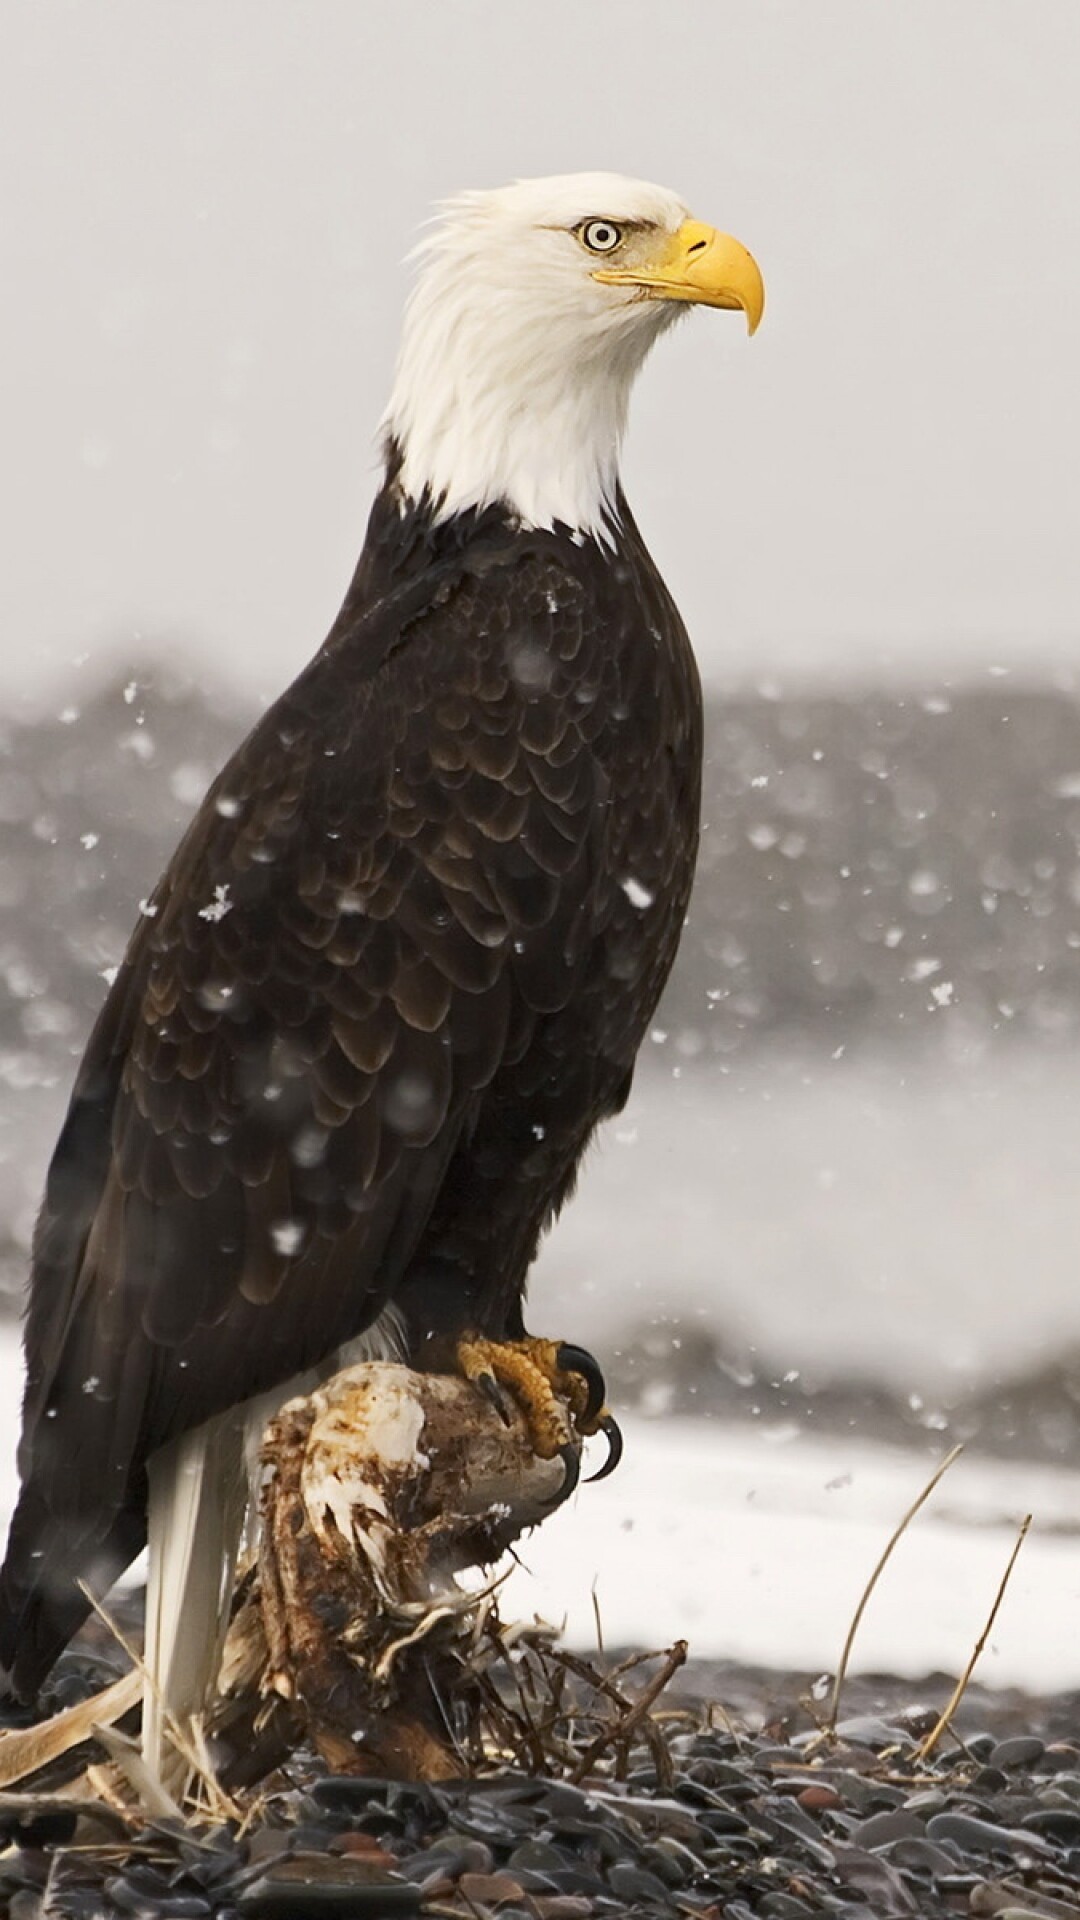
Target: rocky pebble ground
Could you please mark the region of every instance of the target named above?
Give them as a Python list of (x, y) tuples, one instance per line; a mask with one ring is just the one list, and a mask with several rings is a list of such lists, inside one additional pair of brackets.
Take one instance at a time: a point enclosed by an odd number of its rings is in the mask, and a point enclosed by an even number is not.
[(853, 1712), (827, 1741), (816, 1731), (806, 1681), (734, 1671), (718, 1676), (690, 1666), (675, 1700), (666, 1695), (624, 1747), (620, 1766), (608, 1755), (580, 1782), (507, 1770), (469, 1781), (424, 1785), (321, 1775), (310, 1753), (268, 1782), (243, 1821), (139, 1823), (87, 1798), (77, 1810), (45, 1792), (1, 1795), (0, 1910), (14, 1920), (112, 1920), (112, 1916), (173, 1916), (177, 1920), (323, 1920), (323, 1916), (427, 1915), (446, 1920), (590, 1920), (590, 1916), (699, 1916), (699, 1920), (807, 1920), (819, 1914), (854, 1920), (972, 1915), (998, 1920), (1080, 1920), (1080, 1698), (1035, 1701), (974, 1691), (964, 1701), (952, 1733), (924, 1761), (918, 1749), (949, 1689), (946, 1682), (928, 1687), (929, 1707), (907, 1683), (861, 1681), (848, 1690)]

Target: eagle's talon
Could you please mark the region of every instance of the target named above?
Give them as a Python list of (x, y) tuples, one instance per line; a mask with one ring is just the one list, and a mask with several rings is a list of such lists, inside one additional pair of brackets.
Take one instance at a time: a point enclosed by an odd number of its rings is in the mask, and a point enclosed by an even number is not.
[(594, 1356), (581, 1346), (562, 1341), (556, 1348), (556, 1365), (560, 1371), (576, 1376), (584, 1382), (586, 1398), (578, 1422), (584, 1432), (593, 1431), (595, 1422), (603, 1407), (606, 1393), (604, 1376)]
[(578, 1486), (581, 1466), (581, 1442), (595, 1432), (603, 1432), (608, 1442), (608, 1458), (592, 1479), (602, 1479), (615, 1470), (623, 1450), (622, 1436), (615, 1420), (605, 1408), (603, 1375), (593, 1355), (575, 1344), (530, 1338), (501, 1342), (480, 1334), (468, 1334), (457, 1341), (456, 1356), (460, 1370), (496, 1411), (504, 1425), (512, 1426), (515, 1407), (523, 1417), (535, 1455), (541, 1460), (563, 1459), (564, 1483), (548, 1507), (560, 1506)]
[(608, 1477), (615, 1471), (621, 1460), (624, 1448), (623, 1438), (620, 1427), (612, 1414), (605, 1410), (599, 1414), (595, 1430), (603, 1434), (608, 1444), (608, 1455), (603, 1465), (595, 1472), (587, 1476), (586, 1483), (595, 1483)]
[(573, 1442), (567, 1441), (558, 1448), (558, 1457), (562, 1460), (564, 1467), (564, 1479), (560, 1490), (550, 1503), (552, 1509), (561, 1505), (570, 1498), (576, 1489), (580, 1479), (581, 1457), (580, 1450)]
[(488, 1369), (473, 1375), (473, 1384), (494, 1409), (504, 1426), (510, 1427), (514, 1421), (509, 1400), (499, 1384), (494, 1374)]

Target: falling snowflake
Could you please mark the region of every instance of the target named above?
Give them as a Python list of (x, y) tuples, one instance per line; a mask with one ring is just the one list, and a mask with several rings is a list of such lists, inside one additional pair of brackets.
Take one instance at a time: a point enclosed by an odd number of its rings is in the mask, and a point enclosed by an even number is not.
[(215, 886), (213, 900), (198, 911), (198, 917), (210, 922), (220, 922), (232, 910), (233, 904), (228, 898), (229, 883), (220, 883)]
[(210, 769), (200, 762), (185, 761), (175, 767), (169, 779), (170, 792), (181, 805), (195, 807), (201, 801), (212, 776)]
[(285, 1219), (272, 1225), (270, 1231), (271, 1239), (276, 1250), (286, 1257), (293, 1257), (300, 1251), (303, 1240), (303, 1225), (299, 1220)]
[(146, 731), (140, 731), (136, 729), (121, 737), (118, 744), (122, 751), (131, 753), (137, 761), (146, 763), (154, 758), (156, 747), (152, 735)]

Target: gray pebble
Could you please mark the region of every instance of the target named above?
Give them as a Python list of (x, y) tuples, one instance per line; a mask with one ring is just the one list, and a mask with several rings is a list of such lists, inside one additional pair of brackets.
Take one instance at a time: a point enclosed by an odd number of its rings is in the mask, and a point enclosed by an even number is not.
[(999, 1768), (992, 1765), (983, 1765), (972, 1778), (971, 1793), (983, 1796), (996, 1796), (1005, 1790), (1009, 1784), (1005, 1773)]
[(571, 1851), (576, 1855), (586, 1849), (590, 1855), (598, 1855), (605, 1864), (618, 1859), (626, 1853), (626, 1836), (595, 1817), (591, 1819), (568, 1818), (557, 1822), (552, 1837), (556, 1844), (565, 1838)]
[(488, 1874), (494, 1871), (495, 1863), (491, 1849), (482, 1842), (453, 1838), (445, 1839), (436, 1842), (423, 1852), (409, 1857), (400, 1864), (415, 1878), (431, 1878), (438, 1872), (454, 1878), (465, 1872)]
[(684, 1862), (672, 1856), (660, 1845), (648, 1845), (641, 1850), (640, 1865), (656, 1875), (667, 1887), (678, 1888), (683, 1887), (696, 1871), (700, 1871), (700, 1864), (690, 1856), (692, 1864), (689, 1873)]
[(715, 1836), (742, 1835), (750, 1831), (750, 1821), (730, 1808), (719, 1804), (702, 1812), (699, 1825)]
[(608, 1870), (607, 1879), (612, 1891), (624, 1899), (643, 1899), (656, 1901), (664, 1905), (670, 1905), (670, 1890), (657, 1875), (645, 1869), (619, 1862)]
[(955, 1856), (926, 1838), (912, 1837), (896, 1840), (887, 1850), (889, 1859), (897, 1866), (909, 1871), (937, 1876), (953, 1874), (956, 1866)]
[(1076, 1804), (1080, 1801), (1080, 1775), (1064, 1772), (1051, 1775), (1048, 1784), (1040, 1789), (1038, 1796), (1041, 1803), (1054, 1805)]
[(1000, 1740), (989, 1755), (990, 1765), (1002, 1769), (1032, 1766), (1045, 1752), (1045, 1744), (1038, 1737), (1021, 1735)]
[(706, 1787), (723, 1786), (746, 1777), (738, 1769), (723, 1761), (710, 1757), (695, 1760), (686, 1770), (684, 1777)]
[(858, 1815), (868, 1816), (874, 1809), (875, 1791), (873, 1782), (847, 1769), (825, 1770), (817, 1777), (833, 1787)]
[(1069, 1845), (1080, 1844), (1080, 1809), (1065, 1809), (1050, 1807), (1044, 1807), (1025, 1816), (1019, 1823), (1024, 1830), (1046, 1836)]
[(299, 1824), (291, 1830), (290, 1838), (292, 1850), (319, 1853), (325, 1852), (336, 1835), (343, 1828), (335, 1825), (307, 1824)]
[(546, 1840), (529, 1840), (518, 1846), (510, 1855), (508, 1864), (510, 1871), (527, 1870), (543, 1873), (563, 1872), (567, 1866), (567, 1855)]
[(595, 1810), (597, 1802), (585, 1790), (568, 1782), (552, 1781), (545, 1783), (540, 1803), (555, 1816), (586, 1816)]
[(286, 1875), (283, 1867), (276, 1875), (273, 1868), (246, 1888), (236, 1903), (241, 1914), (256, 1920), (334, 1920), (334, 1916), (348, 1916), (350, 1920), (363, 1920), (364, 1915), (376, 1920), (388, 1920), (388, 1916), (418, 1914), (421, 1910), (422, 1891), (399, 1876), (372, 1866), (363, 1874), (354, 1862), (340, 1880), (325, 1878), (306, 1880)]
[(993, 1920), (1047, 1920), (1048, 1911), (1045, 1907), (1038, 1909), (1033, 1909), (1025, 1907), (1011, 1906), (1004, 1908), (995, 1909)]
[(927, 1788), (916, 1791), (908, 1796), (905, 1804), (909, 1812), (918, 1814), (925, 1818), (945, 1809), (948, 1803), (946, 1794), (937, 1788)]
[(248, 1858), (252, 1864), (272, 1858), (288, 1851), (291, 1841), (291, 1830), (268, 1828), (264, 1827), (253, 1832), (248, 1842)]
[(331, 1775), (314, 1781), (309, 1790), (309, 1798), (322, 1809), (331, 1808), (352, 1813), (365, 1811), (372, 1807), (385, 1805), (385, 1795), (378, 1783), (361, 1776)]
[(854, 1847), (837, 1849), (836, 1873), (864, 1896), (879, 1920), (890, 1920), (894, 1917), (918, 1914), (917, 1904), (903, 1877), (891, 1863), (880, 1856)]
[(1008, 1853), (1013, 1855), (1023, 1851), (1028, 1842), (1032, 1852), (1046, 1851), (1046, 1845), (1038, 1835), (1006, 1828), (962, 1812), (944, 1812), (931, 1818), (927, 1826), (927, 1836), (935, 1841), (950, 1841), (963, 1849), (978, 1853)]
[(904, 1729), (894, 1723), (889, 1723), (875, 1716), (856, 1716), (839, 1723), (836, 1729), (837, 1735), (846, 1744), (862, 1745), (873, 1750), (893, 1746), (905, 1746), (908, 1742)]
[(721, 1790), (726, 1798), (745, 1797), (758, 1791), (759, 1787), (749, 1768), (723, 1760), (709, 1760), (709, 1769), (713, 1777), (708, 1780), (700, 1779), (695, 1768), (691, 1767), (683, 1778), (691, 1780), (698, 1784)]
[[(688, 1845), (668, 1835), (663, 1835), (644, 1851), (642, 1857), (646, 1864), (651, 1864), (651, 1856), (660, 1855), (680, 1868), (683, 1877), (681, 1881), (672, 1884), (684, 1884), (701, 1871), (701, 1858)], [(702, 1844), (706, 1844), (707, 1836), (703, 1831), (700, 1837)]]
[(907, 1809), (900, 1807), (872, 1814), (853, 1828), (850, 1837), (853, 1842), (861, 1847), (872, 1850), (898, 1840), (923, 1836), (925, 1832), (924, 1823)]
[(162, 1920), (206, 1920), (212, 1911), (210, 1903), (199, 1896), (167, 1893), (159, 1879), (155, 1888), (151, 1887), (134, 1871), (129, 1875), (121, 1875), (106, 1883), (105, 1893), (116, 1909), (125, 1914), (162, 1916)]

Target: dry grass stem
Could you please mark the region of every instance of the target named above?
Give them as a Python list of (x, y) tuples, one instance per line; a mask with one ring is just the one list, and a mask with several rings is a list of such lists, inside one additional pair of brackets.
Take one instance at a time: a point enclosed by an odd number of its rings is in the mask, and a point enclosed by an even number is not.
[(91, 1698), (66, 1709), (47, 1720), (25, 1729), (11, 1729), (0, 1734), (0, 1789), (15, 1784), (92, 1738), (96, 1725), (114, 1723), (137, 1704), (140, 1696), (139, 1676), (133, 1673), (125, 1675)]
[(963, 1450), (959, 1443), (946, 1456), (905, 1514), (891, 1536), (874, 1569), (858, 1603), (847, 1634), (834, 1682), (829, 1709), (822, 1728), (822, 1739), (834, 1739), (838, 1717), (840, 1696), (857, 1633), (867, 1606), (879, 1579), (901, 1537)]
[(94, 1735), (143, 1808), (156, 1818), (184, 1821), (184, 1811), (144, 1761), (139, 1743), (114, 1727), (100, 1725), (93, 1728)]
[(969, 1684), (975, 1667), (986, 1645), (1019, 1553), (1032, 1523), (1032, 1515), (1028, 1514), (1022, 1522), (989, 1614), (964, 1671), (957, 1683), (949, 1702), (935, 1725), (917, 1748), (917, 1758), (921, 1763), (927, 1760), (944, 1731), (951, 1728), (951, 1720)]
[[(167, 1736), (201, 1788), (204, 1808), (215, 1820), (239, 1819), (242, 1811), (220, 1785), (205, 1753), (200, 1754), (162, 1702)], [(132, 1663), (136, 1676), (157, 1693), (156, 1685), (141, 1656), (134, 1648), (112, 1616), (81, 1581), (80, 1586), (92, 1609)], [(124, 1744), (124, 1759), (114, 1752), (103, 1736), (104, 1731), (99, 1725), (94, 1732), (129, 1781), (135, 1784), (125, 1736), (117, 1736)], [(162, 1782), (157, 1781), (156, 1786), (179, 1813)], [(141, 1772), (149, 1782), (154, 1777), (144, 1767)]]
[(597, 1590), (594, 1582), (591, 1591), (591, 1600), (595, 1623), (597, 1650), (600, 1657), (604, 1658), (605, 1648), (602, 1621)]

